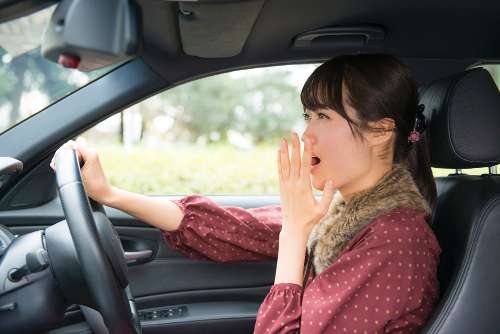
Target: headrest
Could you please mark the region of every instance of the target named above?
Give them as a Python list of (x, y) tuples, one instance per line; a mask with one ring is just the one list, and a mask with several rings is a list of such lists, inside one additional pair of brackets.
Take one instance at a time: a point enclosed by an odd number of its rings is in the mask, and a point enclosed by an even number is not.
[(431, 163), (432, 167), (459, 169), (494, 166), (500, 163), (500, 93), (489, 72), (482, 68), (474, 68), (433, 82), (421, 89), (420, 102), (425, 105), (424, 115), (428, 121), (427, 128), (430, 143)]

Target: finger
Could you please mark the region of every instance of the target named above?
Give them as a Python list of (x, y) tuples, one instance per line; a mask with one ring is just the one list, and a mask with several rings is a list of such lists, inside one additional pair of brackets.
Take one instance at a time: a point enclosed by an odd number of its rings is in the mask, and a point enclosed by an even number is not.
[(72, 149), (76, 152), (78, 160), (80, 163), (80, 165), (85, 161), (84, 156), (86, 154), (82, 154), (82, 144), (78, 143), (73, 140), (70, 140), (65, 143), (58, 149), (56, 151), (53, 158), (51, 163), (54, 167), (53, 168), (55, 169), (55, 157), (64, 149)]
[(68, 141), (62, 145), (59, 149), (57, 149), (54, 156), (55, 156), (64, 149), (69, 149), (73, 148), (74, 144), (74, 142), (75, 141), (71, 140), (69, 141)]
[(281, 149), (278, 149), (277, 152), (277, 164), (278, 176), (280, 184), (281, 184), (282, 178), (281, 158)]
[(281, 161), (280, 162), (282, 170), (282, 175), (283, 179), (287, 179), (290, 175), (290, 165), (288, 149), (288, 144), (286, 139), (282, 139), (281, 148), (281, 153), (280, 157)]
[(81, 144), (79, 145), (85, 146), (86, 144), (86, 139), (84, 137), (80, 137), (80, 136), (76, 138), (76, 143)]
[(50, 167), (52, 167), (55, 171), (55, 161), (57, 156), (61, 151), (63, 149), (69, 148), (71, 144), (71, 141), (68, 141), (58, 148), (55, 152), (52, 159), (51, 160)]
[(325, 185), (323, 193), (323, 196), (320, 202), (320, 206), (322, 211), (326, 214), (329, 208), (334, 195), (334, 188), (333, 183), (330, 179)]
[(69, 148), (74, 149), (76, 152), (80, 167), (83, 167), (90, 154), (90, 150), (86, 147), (83, 140), (79, 140), (75, 141), (73, 140), (69, 140), (67, 148)]
[(300, 176), (309, 178), (310, 174), (311, 167), (312, 151), (311, 143), (307, 137), (304, 141), (304, 147)]
[(294, 131), (291, 138), (292, 146), (291, 168), (291, 170), (290, 175), (294, 177), (299, 177), (300, 173), (301, 163), (300, 146), (300, 142), (298, 136)]
[(85, 146), (82, 142), (80, 142), (76, 141), (74, 147), (77, 153), (79, 162), (81, 167), (83, 167), (85, 163), (89, 158), (91, 154), (91, 150)]
[(281, 161), (281, 157), (282, 151), (280, 147), (277, 152), (278, 170), (279, 186), (280, 200), (283, 201), (283, 194), (284, 188), (282, 170)]

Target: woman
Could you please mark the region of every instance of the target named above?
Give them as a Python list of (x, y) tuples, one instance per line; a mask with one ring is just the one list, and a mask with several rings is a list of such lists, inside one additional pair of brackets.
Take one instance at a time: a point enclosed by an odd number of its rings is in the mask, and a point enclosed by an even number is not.
[[(275, 282), (258, 311), (254, 333), (416, 333), (428, 318), (438, 298), (437, 267), (441, 250), (433, 233), (427, 222), (435, 202), (436, 191), (424, 135), (425, 120), (418, 102), (416, 85), (407, 67), (394, 57), (380, 54), (337, 56), (319, 66), (306, 81), (301, 94), (307, 126), (302, 136), (304, 150), (301, 158), (299, 136), (292, 133), (290, 157), (287, 140), (282, 141), (277, 157), (282, 205), (251, 209), (219, 206), (203, 196), (193, 195), (169, 203), (124, 191), (109, 185), (104, 175), (96, 152), (73, 142), (66, 144), (76, 148), (83, 160), (82, 175), (88, 195), (104, 204), (120, 209), (163, 230), (165, 240), (175, 249), (192, 258), (220, 261), (267, 260), (278, 257)], [(312, 187), (325, 191), (322, 200), (318, 201), (313, 197)]]

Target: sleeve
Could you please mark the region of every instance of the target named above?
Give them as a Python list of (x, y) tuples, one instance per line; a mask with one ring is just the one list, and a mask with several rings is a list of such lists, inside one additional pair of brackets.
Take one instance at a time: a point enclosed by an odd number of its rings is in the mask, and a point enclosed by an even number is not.
[(277, 257), (279, 233), (281, 229), (281, 206), (277, 205), (246, 209), (232, 206), (221, 207), (210, 199), (200, 195), (191, 195), (172, 201), (183, 210), (184, 216), (178, 229), (174, 231), (168, 231), (162, 230), (164, 240), (175, 250), (186, 256), (194, 259), (213, 260), (219, 262), (271, 260)]
[(385, 229), (365, 237), (351, 249), (341, 254), (335, 262), (317, 276), (303, 291), (302, 302), (300, 300), (302, 289), (299, 285), (279, 284), (272, 287), (260, 308), (257, 317), (255, 333), (322, 333), (326, 332), (371, 333), (416, 333), (430, 314), (437, 295), (435, 276), (436, 264), (434, 257), (418, 243), (423, 240), (406, 236), (402, 233), (389, 234)]
[(302, 310), (301, 303), (301, 298), (303, 290), (302, 286), (294, 283), (279, 283), (272, 286), (269, 292), (265, 298), (258, 311), (254, 332), (254, 334), (285, 333), (300, 333), (301, 314)]

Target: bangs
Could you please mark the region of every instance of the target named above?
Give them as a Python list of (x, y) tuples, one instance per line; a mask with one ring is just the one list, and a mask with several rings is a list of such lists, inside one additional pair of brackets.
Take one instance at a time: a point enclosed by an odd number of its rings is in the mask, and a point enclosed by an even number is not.
[[(320, 109), (329, 109), (337, 113), (347, 121), (353, 131), (352, 125), (357, 126), (357, 123), (349, 117), (344, 107), (342, 96), (343, 96), (343, 82), (347, 88), (350, 82), (343, 77), (348, 76), (347, 71), (342, 61), (340, 56), (338, 61), (333, 60), (322, 64), (312, 73), (306, 81), (303, 87), (300, 95), (303, 108), (314, 112)], [(350, 100), (349, 93), (346, 91), (348, 101)]]
[(301, 92), (301, 101), (304, 109), (315, 111), (319, 109), (332, 109), (336, 111), (342, 107), (342, 92), (343, 68), (334, 64), (324, 63), (316, 69), (306, 81)]

